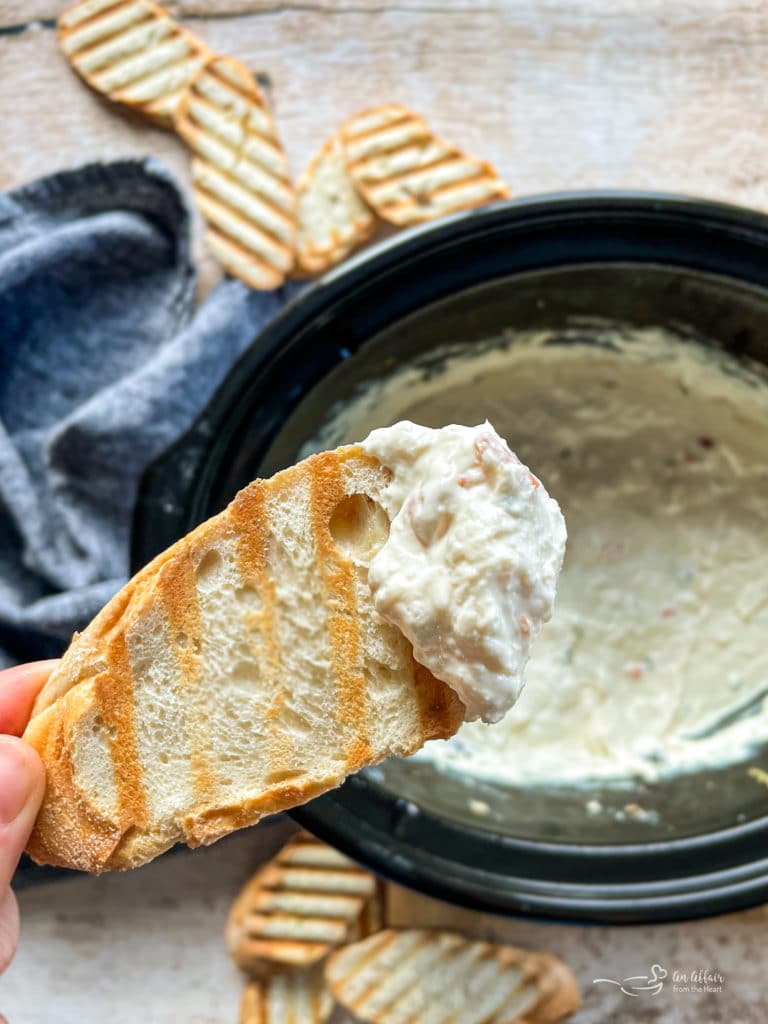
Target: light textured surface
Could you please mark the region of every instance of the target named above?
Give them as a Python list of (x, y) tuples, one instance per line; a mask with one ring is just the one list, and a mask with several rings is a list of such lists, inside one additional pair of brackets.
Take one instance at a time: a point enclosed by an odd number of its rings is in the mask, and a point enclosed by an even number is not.
[[(274, 852), (288, 832), (288, 823), (266, 823), (205, 849), (171, 855), (135, 872), (53, 882), (20, 892), (23, 927), (19, 955), (0, 983), (0, 1009), (12, 1024), (120, 1024), (135, 1024), (138, 1005), (142, 1024), (235, 1024), (242, 983), (224, 948), (223, 931), (230, 902), (255, 867)], [(764, 1024), (766, 1017), (764, 949), (768, 912), (765, 908), (705, 921), (651, 927), (581, 927), (502, 919), (454, 908), (400, 889), (390, 890), (390, 918), (394, 924), (451, 928), (473, 936), (555, 953), (573, 968), (581, 986), (584, 1004), (573, 1024)], [(663, 991), (657, 997), (629, 998), (611, 987), (592, 985), (592, 978), (649, 974), (654, 962), (672, 971), (719, 970), (725, 977), (724, 991), (719, 995)]]
[[(282, 3), (272, 0), (184, 0), (169, 6), (212, 45), (269, 74), (269, 92), (292, 169), (297, 173), (347, 114), (376, 103), (399, 100), (424, 113), (442, 136), (495, 163), (516, 194), (600, 186), (676, 189), (768, 207), (768, 109), (764, 74), (768, 55), (768, 7), (760, 0), (514, 0), (492, 3), (359, 0)], [(22, 893), (23, 939), (19, 959), (0, 984), (0, 1008), (13, 1024), (50, 1024), (54, 1005), (57, 1024), (135, 1024), (137, 1003), (146, 1024), (183, 1020), (188, 1024), (236, 1021), (240, 982), (226, 957), (221, 936), (227, 906), (271, 831), (263, 827), (212, 848), (160, 861), (139, 873), (48, 885)], [(459, 912), (405, 893), (400, 900), (410, 921), (430, 920), (523, 945), (550, 949), (572, 964), (586, 990), (581, 1022), (645, 1024), (762, 1024), (768, 1014), (764, 943), (768, 914), (764, 909), (686, 925), (606, 929), (510, 922)], [(186, 154), (174, 136), (114, 112), (87, 89), (58, 54), (52, 28), (21, 27), (35, 19), (52, 19), (64, 6), (55, 0), (0, 1), (0, 187), (8, 187), (76, 161), (123, 154), (155, 152), (187, 181)], [(591, 984), (592, 977), (647, 974), (653, 961), (684, 972), (709, 968), (725, 974), (725, 990), (719, 995), (670, 994), (631, 999)], [(203, 267), (205, 288), (218, 273), (209, 258)]]
[(0, 1010), (11, 1024), (99, 1024), (134, 1024), (139, 1019), (146, 1024), (235, 1024), (242, 985), (241, 976), (226, 952), (223, 933), (230, 902), (253, 868), (277, 849), (290, 830), (287, 822), (265, 825), (189, 856), (183, 853), (162, 859), (136, 873), (114, 874), (95, 879), (77, 876), (23, 890), (19, 895), (23, 920), (23, 937), (17, 958), (0, 983)]
[[(347, 115), (385, 101), (402, 101), (425, 115), (440, 136), (493, 163), (516, 194), (589, 187), (624, 186), (681, 190), (768, 206), (768, 121), (763, 72), (768, 56), (768, 8), (758, 0), (645, 0), (553, 0), (492, 2), (336, 2), (284, 3), (255, 0), (188, 0), (168, 6), (212, 47), (269, 76), (267, 89), (291, 168), (296, 175)], [(56, 0), (5, 0), (0, 6), (0, 121), (2, 128), (0, 187), (8, 187), (72, 162), (153, 151), (188, 182), (188, 158), (181, 143), (168, 133), (120, 113), (88, 90), (62, 59), (49, 21), (66, 5)], [(213, 260), (206, 259), (206, 284), (216, 276)]]

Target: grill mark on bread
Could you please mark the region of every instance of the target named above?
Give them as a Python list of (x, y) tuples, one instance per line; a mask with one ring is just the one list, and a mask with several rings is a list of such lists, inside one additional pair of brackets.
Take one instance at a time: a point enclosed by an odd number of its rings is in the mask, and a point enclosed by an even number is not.
[(350, 166), (355, 166), (373, 156), (385, 155), (398, 150), (421, 139), (429, 139), (431, 133), (425, 120), (402, 105), (392, 104), (366, 110), (350, 118), (341, 128)]
[(100, 14), (112, 8), (127, 7), (133, 6), (133, 0), (81, 0), (65, 10), (59, 17), (58, 22), (59, 27), (69, 29), (83, 25), (95, 19)]
[(130, 61), (125, 61), (121, 73), (106, 76), (109, 81), (117, 80), (117, 84), (112, 87), (112, 98), (122, 103), (142, 106), (149, 112), (162, 112), (163, 116), (169, 116), (173, 106), (177, 101), (187, 81), (201, 60), (185, 32), (169, 34), (156, 48), (151, 58), (140, 60), (138, 55)]
[(174, 107), (183, 93), (186, 83), (194, 73), (202, 58), (192, 47), (188, 46), (183, 53), (178, 53), (174, 61), (159, 66), (142, 74), (115, 93), (114, 100), (128, 105), (137, 106), (155, 119), (170, 126)]
[(235, 160), (236, 156), (231, 147), (210, 134), (194, 129), (194, 148), (200, 163), (229, 177), (236, 183), (240, 183), (255, 194), (272, 203), (276, 214), (281, 213), (287, 218), (292, 219), (294, 198), (292, 187), (289, 181), (275, 177), (272, 173), (251, 160)]
[(62, 13), (58, 21), (58, 34), (61, 47), (74, 68), (92, 88), (113, 100), (134, 108), (167, 125), (171, 123), (174, 108), (191, 78), (210, 54), (208, 47), (182, 27), (166, 10), (150, 0), (125, 0), (116, 4), (92, 3), (83, 0)]
[(214, 192), (210, 185), (198, 182), (195, 186), (195, 196), (201, 212), (218, 235), (227, 243), (258, 265), (263, 271), (272, 273), (289, 270), (292, 264), (293, 255), (292, 248), (241, 208)]
[[(74, 766), (72, 760), (68, 755), (68, 746), (66, 740), (67, 727), (68, 723), (68, 716), (58, 719), (57, 728), (49, 735), (54, 747), (53, 759), (62, 768), (58, 782), (61, 793), (72, 806), (79, 808), (81, 804), (81, 798), (76, 785), (74, 774)], [(119, 840), (120, 831), (117, 827), (113, 826), (104, 838), (106, 842), (106, 850), (110, 852)], [(60, 821), (57, 826), (61, 827)]]
[(149, 817), (149, 811), (141, 764), (139, 758), (134, 718), (133, 685), (125, 634), (118, 634), (111, 639), (110, 646), (111, 678), (95, 677), (94, 686), (98, 705), (110, 738), (111, 754), (117, 792), (118, 821), (124, 833), (132, 828), (145, 826)]
[(207, 711), (205, 698), (199, 692), (203, 671), (201, 654), (203, 639), (195, 560), (202, 556), (202, 552), (185, 551), (158, 575), (158, 587), (163, 608), (168, 624), (172, 646), (178, 663), (182, 694), (187, 720), (188, 753), (193, 780), (195, 803), (200, 805), (209, 800), (216, 785), (216, 773), (212, 761), (213, 751), (194, 742), (194, 737), (207, 737)]
[(278, 287), (283, 283), (284, 275), (259, 258), (250, 250), (237, 243), (228, 235), (219, 233), (213, 226), (209, 226), (206, 235), (206, 242), (212, 254), (229, 272), (257, 290), (270, 290)]
[(475, 206), (499, 197), (508, 197), (509, 190), (489, 163), (470, 156), (434, 135), (423, 118), (398, 105), (368, 110), (348, 120), (341, 130), (347, 161), (347, 169), (362, 197), (380, 218), (400, 226), (422, 222), (451, 211)]
[(317, 549), (318, 570), (330, 595), (327, 622), (328, 640), (333, 673), (337, 681), (337, 718), (346, 747), (346, 768), (352, 771), (373, 757), (368, 724), (370, 719), (361, 654), (360, 634), (355, 587), (354, 568), (352, 562), (340, 552), (331, 535), (329, 524), (335, 508), (346, 496), (338, 460), (330, 453), (321, 453), (309, 462), (311, 518)]
[(126, 30), (146, 21), (150, 11), (145, 3), (131, 0), (118, 0), (87, 17), (71, 24), (67, 20), (66, 15), (86, 5), (77, 4), (59, 18), (58, 25), (62, 46), (66, 53), (74, 52), (80, 57), (87, 55), (95, 48), (106, 43)]
[(275, 618), (275, 584), (267, 570), (270, 539), (267, 526), (265, 484), (261, 481), (256, 481), (238, 494), (231, 507), (232, 525), (237, 534), (237, 565), (242, 581), (257, 590), (263, 602), (259, 610), (249, 614), (249, 624), (253, 628), (258, 628), (262, 637), (265, 664), (269, 679), (279, 687), (280, 655), (276, 639)]
[[(337, 991), (338, 985), (334, 988), (334, 983), (340, 974), (344, 985), (344, 1004), (353, 1010), (359, 1000), (365, 996), (375, 982), (361, 984), (356, 978), (381, 956), (387, 956), (387, 951), (392, 949), (398, 935), (390, 930), (383, 930), (363, 943), (358, 943), (346, 947), (340, 952), (345, 955), (343, 961), (337, 955), (328, 961), (325, 974), (334, 995), (339, 998)], [(415, 936), (408, 948), (408, 953), (419, 939)], [(341, 967), (342, 961), (345, 966)]]
[(296, 200), (286, 161), (268, 105), (254, 77), (245, 67), (232, 58), (212, 57), (198, 70), (182, 97), (175, 114), (175, 128), (196, 155), (192, 184), (200, 211), (209, 226), (210, 247), (226, 270), (257, 288), (274, 288), (281, 284), (294, 262), (296, 235)]
[[(277, 719), (286, 697), (286, 683), (283, 670), (276, 618), (277, 595), (275, 581), (269, 570), (269, 553), (272, 542), (269, 530), (266, 486), (259, 480), (239, 493), (232, 506), (234, 527), (238, 535), (236, 549), (238, 570), (243, 583), (254, 588), (260, 596), (261, 604), (258, 610), (246, 614), (246, 622), (249, 632), (259, 632), (260, 646), (250, 645), (273, 692), (273, 696), (267, 711), (267, 716), (271, 723), (267, 745), (268, 778), (287, 771), (290, 757), (290, 745), (277, 724)], [(291, 791), (289, 786), (276, 786), (264, 796), (265, 803)]]
[(249, 89), (249, 83), (245, 81), (235, 74), (227, 74), (228, 65), (224, 62), (214, 65), (210, 68), (210, 74), (220, 88), (227, 90), (232, 94), (247, 102), (252, 102), (254, 93)]
[(445, 158), (427, 160), (424, 166), (415, 166), (406, 172), (378, 173), (374, 170), (369, 174), (366, 165), (355, 166), (352, 171), (366, 199), (381, 216), (395, 224), (404, 225), (421, 222), (449, 212), (482, 204), (494, 198), (508, 197), (508, 190), (498, 177), (490, 164), (469, 159), (451, 147), (445, 147)]
[[(119, 633), (129, 615), (130, 608), (140, 603), (144, 594), (151, 588), (162, 566), (173, 559), (181, 549), (182, 542), (178, 542), (159, 554), (133, 577), (129, 584), (118, 592), (101, 610), (88, 627), (88, 638), (77, 632), (73, 634), (71, 646), (78, 654), (71, 659), (63, 659), (54, 669), (35, 702), (32, 715), (38, 715), (57, 701), (65, 698), (69, 691), (92, 674), (90, 670), (98, 651), (102, 653), (112, 636)], [(81, 655), (86, 643), (91, 649), (92, 657), (86, 661)], [(101, 671), (108, 672), (107, 658), (97, 657), (104, 664)]]
[(94, 75), (97, 84), (101, 76), (116, 80), (120, 87), (133, 81), (130, 70), (125, 78), (126, 70), (141, 65), (141, 59), (144, 55), (143, 47), (150, 42), (153, 47), (164, 46), (173, 40), (173, 23), (167, 16), (150, 17), (127, 24), (117, 31), (94, 40), (92, 44), (80, 50), (73, 47), (71, 51), (85, 73)]
[(261, 980), (251, 980), (244, 989), (239, 1012), (239, 1024), (324, 1024), (333, 1009), (333, 1001), (325, 985), (321, 968), (317, 967), (309, 970), (298, 969)]
[(266, 109), (261, 107), (261, 98), (253, 96), (251, 111), (238, 114), (232, 111), (219, 108), (209, 98), (199, 98), (196, 93), (184, 99), (179, 118), (180, 132), (193, 149), (198, 150), (202, 137), (211, 139), (226, 152), (219, 152), (219, 158), (224, 169), (246, 161), (265, 172), (274, 176), (277, 184), (287, 189), (288, 181), (284, 163), (284, 156), (275, 136), (270, 139), (264, 132), (253, 127), (253, 113), (262, 113), (267, 116)]
[(371, 876), (361, 869), (357, 869), (350, 863), (346, 869), (332, 868), (323, 868), (316, 865), (298, 868), (291, 866), (283, 866), (279, 871), (275, 866), (265, 872), (262, 884), (268, 887), (284, 887), (294, 892), (319, 894), (328, 893), (336, 893), (355, 894), (363, 896), (372, 894), (374, 890)]
[[(580, 997), (576, 979), (564, 963), (551, 955), (469, 939), (457, 933), (419, 929), (389, 930), (333, 953), (326, 964), (326, 980), (334, 996), (344, 1006), (371, 1024), (442, 1024), (450, 1018), (451, 1024), (552, 1024), (580, 1007)], [(446, 991), (450, 991), (450, 1000), (445, 1002)]]
[[(296, 740), (291, 741), (291, 733), (281, 725), (284, 715), (293, 710), (286, 707), (290, 689), (289, 676), (292, 660), (290, 650), (283, 658), (279, 674), (274, 683), (274, 697), (266, 714), (271, 724), (269, 736), (270, 762), (271, 766), (266, 779), (272, 784), (271, 794), (298, 792), (300, 776), (305, 774), (306, 760), (298, 755)], [(268, 522), (272, 502), (275, 506), (290, 505), (298, 510), (302, 508), (302, 500), (306, 497), (304, 477), (300, 470), (289, 471), (279, 478), (275, 478), (269, 488), (265, 513)], [(281, 597), (276, 580), (290, 558), (284, 550), (285, 539), (273, 538), (272, 564), (268, 568), (273, 589), (275, 611), (280, 608)], [(275, 617), (274, 627), (275, 639), (279, 637), (279, 627)]]
[[(358, 1015), (362, 1016), (369, 1013), (380, 1012), (398, 998), (396, 970), (398, 964), (394, 964), (385, 977), (372, 979), (370, 984), (359, 992), (354, 999), (349, 1001), (348, 1006)], [(430, 937), (428, 933), (415, 936), (415, 941), (407, 948), (407, 958), (409, 970), (415, 966), (417, 977), (423, 966), (422, 960), (436, 959), (437, 954), (430, 949)], [(393, 936), (391, 942), (384, 942), (378, 948), (376, 956), (364, 960), (353, 974), (359, 974), (389, 947), (394, 952), (397, 945), (398, 936)], [(381, 992), (387, 984), (391, 990), (382, 997)], [(405, 985), (412, 979), (406, 978)], [(383, 1005), (377, 1005), (377, 1000)]]
[(402, 133), (407, 130), (413, 133), (414, 137), (428, 136), (429, 132), (424, 122), (419, 118), (404, 114), (384, 125), (359, 132), (348, 131), (348, 136), (350, 147), (368, 143), (374, 148), (377, 154), (384, 154), (401, 149), (403, 138)]
[[(271, 120), (265, 107), (260, 105), (265, 102), (260, 95), (250, 94), (243, 88), (234, 88), (217, 74), (215, 64), (208, 68), (209, 77), (224, 91), (230, 94), (229, 99), (249, 104), (249, 109), (241, 115), (218, 105), (210, 94), (200, 91), (200, 83), (187, 109), (187, 116), (202, 130), (208, 130), (217, 137), (222, 144), (230, 147), (235, 154), (239, 152), (230, 140), (230, 126), (236, 129), (247, 139), (253, 139), (257, 144), (266, 148), (267, 154), (280, 161), (283, 157), (282, 151), (275, 138), (267, 133), (271, 127)], [(256, 123), (259, 113), (263, 115), (263, 127)]]
[[(445, 952), (445, 971), (452, 983), (460, 992), (466, 984), (470, 983), (477, 966), (482, 960), (483, 950), (469, 946), (456, 948), (455, 944)], [(403, 1014), (416, 1018), (423, 1011), (427, 1011), (434, 1006), (434, 998), (428, 987), (420, 984), (420, 979), (415, 979), (409, 990), (402, 992), (398, 998)]]
[[(215, 197), (218, 196), (223, 203), (237, 210), (241, 207), (249, 207), (248, 219), (257, 226), (261, 224), (261, 230), (279, 244), (290, 244), (295, 227), (293, 220), (280, 208), (270, 205), (269, 196), (263, 193), (255, 186), (250, 190), (242, 186), (234, 174), (229, 174), (221, 170), (216, 166), (195, 158), (192, 164), (193, 182), (202, 190)], [(264, 222), (254, 219), (257, 213)]]
[(290, 965), (306, 967), (319, 961), (334, 947), (367, 935), (380, 923), (382, 892), (377, 879), (331, 848), (307, 835), (298, 834), (241, 889), (231, 908), (226, 931), (227, 945), (236, 963), (250, 972), (263, 973)]
[[(402, 173), (395, 169), (382, 169), (380, 174), (365, 175), (370, 188), (384, 186), (394, 181), (398, 181), (407, 187), (411, 181), (424, 172), (430, 171), (452, 162), (452, 156), (446, 152), (441, 152), (431, 159), (408, 172)], [(445, 185), (435, 189), (434, 194), (438, 193)]]

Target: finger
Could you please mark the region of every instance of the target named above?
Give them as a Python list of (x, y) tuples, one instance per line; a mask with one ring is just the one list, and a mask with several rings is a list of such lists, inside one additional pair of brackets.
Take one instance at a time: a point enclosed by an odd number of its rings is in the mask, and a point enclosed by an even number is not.
[(43, 795), (45, 785), (43, 766), (36, 752), (21, 740), (8, 736), (0, 736), (0, 892), (5, 892), (33, 826)]
[(31, 663), (0, 671), (0, 733), (18, 736), (22, 734), (30, 716), (35, 698), (57, 663), (56, 659)]
[[(17, 946), (19, 934), (19, 915), (17, 901), (11, 889), (7, 887), (0, 898), (0, 974), (2, 974), (11, 962)], [(5, 1019), (0, 1017), (0, 1023)]]

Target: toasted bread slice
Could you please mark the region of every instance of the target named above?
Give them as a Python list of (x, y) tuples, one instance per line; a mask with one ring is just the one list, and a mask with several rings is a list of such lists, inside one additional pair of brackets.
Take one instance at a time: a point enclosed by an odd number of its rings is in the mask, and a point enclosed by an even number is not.
[(581, 1001), (576, 979), (564, 963), (554, 956), (470, 939), (455, 933), (441, 931), (388, 929), (331, 954), (325, 968), (326, 980), (334, 998), (362, 1020), (377, 1024), (552, 1024), (577, 1009)]
[(178, 104), (175, 119), (176, 129), (196, 155), (191, 168), (196, 203), (208, 226), (207, 243), (224, 268), (256, 289), (267, 290), (280, 286), (294, 263), (297, 226), (295, 195), (285, 157), (268, 105), (253, 75), (235, 59), (214, 56), (198, 71)]
[(331, 847), (302, 832), (294, 838), (246, 883), (231, 907), (226, 932), (227, 944), (235, 963), (252, 974), (267, 974), (277, 969), (312, 966), (324, 958), (333, 947), (370, 935), (381, 927), (382, 901), (381, 885), (374, 876)]
[(398, 226), (414, 225), (453, 212), (484, 204), (494, 199), (509, 196), (509, 190), (490, 164), (468, 155), (434, 135), (424, 119), (402, 106), (393, 104), (365, 111), (350, 119), (340, 130), (347, 158), (347, 169), (360, 194), (379, 217)]
[(25, 736), (41, 755), (47, 771), (47, 791), (28, 849), (36, 861), (96, 871), (141, 865), (176, 843), (206, 844), (265, 815), (295, 806), (341, 783), (346, 776), (393, 754), (409, 755), (429, 739), (453, 735), (463, 719), (464, 707), (451, 690), (414, 661), (411, 644), (374, 611), (366, 568), (388, 533), (389, 521), (379, 503), (390, 472), (356, 445), (313, 456), (266, 481), (256, 480), (238, 494), (228, 508), (173, 545), (133, 578), (74, 641), (40, 694)]
[(359, 195), (345, 167), (346, 159), (341, 137), (338, 133), (328, 140), (306, 168), (297, 185), (298, 222), (299, 226), (296, 269), (301, 274), (322, 273), (340, 261), (369, 238), (374, 231), (377, 223), (376, 217)]
[(174, 110), (189, 81), (211, 55), (209, 48), (175, 21), (165, 9), (149, 0), (80, 0), (61, 14), (58, 20), (58, 34), (61, 47), (74, 68), (92, 88), (113, 100), (130, 106), (166, 126), (172, 126)]
[(330, 1017), (333, 1007), (333, 1000), (324, 982), (322, 967), (306, 970), (295, 970), (259, 981), (251, 980), (244, 990), (240, 1007), (239, 1024), (323, 1024)]

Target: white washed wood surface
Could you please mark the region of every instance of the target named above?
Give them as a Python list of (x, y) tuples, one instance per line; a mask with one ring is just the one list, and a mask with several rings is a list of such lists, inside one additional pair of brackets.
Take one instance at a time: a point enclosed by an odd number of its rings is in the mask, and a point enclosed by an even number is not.
[[(441, 133), (496, 163), (517, 194), (576, 188), (626, 186), (686, 191), (768, 207), (768, 109), (765, 70), (768, 65), (768, 4), (713, 0), (513, 0), (507, 3), (431, 2), (268, 3), (255, 0), (184, 0), (171, 6), (217, 50), (234, 55), (269, 76), (271, 97), (292, 168), (297, 172), (345, 116), (365, 105), (400, 99), (425, 113)], [(6, 188), (70, 163), (150, 152), (159, 155), (186, 181), (187, 154), (175, 137), (131, 118), (93, 95), (70, 70), (57, 49), (52, 21), (63, 6), (55, 0), (0, 0), (0, 188)]]
[[(496, 162), (517, 194), (590, 187), (634, 187), (684, 191), (768, 208), (768, 4), (706, 0), (518, 0), (505, 3), (353, 0), (282, 3), (253, 0), (183, 0), (170, 6), (215, 48), (264, 73), (292, 167), (297, 172), (344, 116), (366, 105), (398, 99), (424, 112), (443, 135)], [(209, 850), (161, 861), (137, 873), (47, 885), (21, 893), (24, 929), (20, 955), (0, 984), (0, 1008), (12, 1024), (143, 1024), (235, 1022), (240, 980), (224, 954), (221, 933), (228, 903), (249, 869), (276, 839), (272, 828), (237, 836)], [(460, 912), (402, 892), (392, 899), (396, 919), (447, 923), (560, 953), (577, 969), (587, 1000), (578, 1022), (645, 1024), (762, 1024), (768, 1017), (767, 910), (681, 925), (606, 929), (505, 921)], [(175, 137), (125, 115), (94, 96), (68, 68), (57, 49), (52, 23), (63, 6), (53, 0), (0, 0), (0, 189), (78, 162), (150, 153), (160, 156), (186, 182), (186, 153)], [(591, 985), (592, 977), (645, 974), (653, 961), (686, 972), (710, 968), (726, 975), (725, 991), (717, 997), (663, 994), (640, 1002)], [(217, 274), (198, 243), (205, 291)]]

